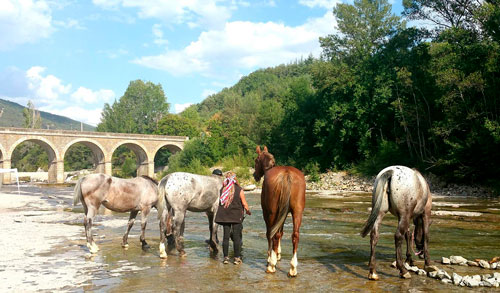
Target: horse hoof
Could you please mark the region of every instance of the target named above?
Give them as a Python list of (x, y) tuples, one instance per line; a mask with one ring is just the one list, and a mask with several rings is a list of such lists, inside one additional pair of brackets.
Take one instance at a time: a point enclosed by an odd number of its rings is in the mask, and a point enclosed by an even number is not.
[(275, 268), (271, 268), (269, 265), (266, 270), (266, 273), (272, 274), (276, 272), (276, 269)]
[(379, 280), (379, 276), (375, 273), (370, 273), (368, 277), (369, 281), (370, 280), (378, 281)]
[(277, 254), (277, 261), (280, 261), (281, 259), (281, 254)]
[(129, 248), (129, 244), (122, 244), (122, 248), (127, 249)]
[(163, 252), (164, 253), (160, 253), (160, 258), (163, 259), (167, 259), (168, 258), (167, 253)]
[(96, 244), (94, 243), (91, 244), (87, 243), (87, 247), (88, 247), (90, 253), (92, 254), (96, 254), (99, 250)]
[(287, 277), (293, 278), (297, 276), (297, 272), (296, 270), (294, 271), (290, 270), (287, 275), (289, 276)]
[(147, 244), (143, 244), (142, 247), (143, 250), (149, 250), (150, 248), (151, 247)]
[(400, 277), (404, 279), (410, 279), (411, 278), (411, 274), (408, 272), (404, 273), (406, 274), (401, 274)]

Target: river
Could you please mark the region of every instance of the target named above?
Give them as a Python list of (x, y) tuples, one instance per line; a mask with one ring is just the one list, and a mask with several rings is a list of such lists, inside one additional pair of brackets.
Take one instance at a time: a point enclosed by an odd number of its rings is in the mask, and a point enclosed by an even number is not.
[[(126, 251), (120, 245), (129, 214), (99, 214), (95, 221), (94, 231), (100, 250), (94, 257), (89, 258), (84, 235), (82, 206), (72, 207), (72, 187), (46, 187), (23, 185), (21, 189), (24, 202), (13, 208), (0, 209), (1, 224), (12, 228), (9, 233), (27, 233), (0, 240), (0, 248), (7, 246), (17, 253), (2, 251), (4, 263), (0, 262), (1, 291), (56, 291), (149, 292), (164, 291), (183, 292), (206, 291), (279, 291), (286, 290), (308, 292), (329, 291), (432, 291), (467, 290), (416, 274), (409, 280), (400, 279), (395, 268), (389, 266), (395, 259), (394, 238), (396, 218), (388, 213), (380, 228), (381, 233), (376, 256), (380, 281), (368, 281), (369, 238), (360, 238), (359, 232), (369, 214), (371, 193), (338, 193), (332, 192), (308, 193), (301, 230), (298, 254), (298, 277), (287, 278), (292, 248), (290, 234), (292, 228), (290, 217), (286, 222), (282, 244), (282, 257), (275, 274), (265, 274), (267, 245), (259, 193), (247, 191), (246, 196), (253, 213), (244, 220), (243, 241), (243, 261), (242, 265), (222, 264), (222, 255), (211, 255), (205, 240), (209, 237), (206, 214), (188, 212), (186, 216), (185, 243), (187, 256), (180, 258), (174, 249), (165, 261), (158, 257), (159, 232), (156, 210), (151, 213), (145, 237), (152, 248), (148, 251), (142, 251), (139, 239), (140, 229), (140, 216), (129, 235), (129, 247)], [(444, 266), (439, 263), (442, 256), (459, 255), (469, 259), (481, 258), (489, 259), (500, 254), (500, 203), (498, 198), (438, 196), (434, 198), (433, 211), (439, 214), (432, 217), (433, 221), (430, 231), (430, 252), (432, 261), (450, 273), (471, 274), (486, 273), (477, 267)], [(44, 242), (45, 249), (40, 250), (18, 242), (37, 240), (37, 234), (51, 229), (59, 231), (39, 239), (38, 243)], [(0, 200), (16, 198), (17, 190), (14, 186), (3, 186)], [(22, 227), (23, 223), (37, 226), (32, 231)], [(453, 216), (455, 211), (475, 213)], [(417, 260), (417, 266), (423, 268), (423, 260)], [(219, 239), (223, 233), (219, 228)]]

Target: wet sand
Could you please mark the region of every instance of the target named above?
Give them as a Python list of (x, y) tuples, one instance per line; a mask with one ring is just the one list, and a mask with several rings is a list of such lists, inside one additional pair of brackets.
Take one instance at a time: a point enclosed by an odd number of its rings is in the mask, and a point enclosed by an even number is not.
[[(152, 248), (148, 251), (142, 251), (139, 240), (140, 228), (139, 216), (129, 236), (130, 249), (124, 250), (120, 245), (129, 214), (101, 214), (96, 219), (94, 232), (100, 250), (93, 258), (86, 258), (82, 205), (72, 208), (72, 188), (39, 187), (23, 185), (19, 196), (15, 186), (3, 186), (0, 192), (0, 222), (2, 234), (0, 238), (0, 292), (104, 291), (108, 292), (135, 291), (145, 292), (170, 291), (277, 291), (287, 290), (311, 292), (324, 291), (433, 291), (468, 290), (457, 286), (443, 284), (437, 280), (415, 275), (409, 280), (399, 279), (397, 270), (389, 266), (394, 259), (394, 235), (396, 218), (388, 214), (382, 223), (380, 240), (377, 249), (377, 267), (381, 278), (379, 282), (368, 281), (369, 238), (360, 238), (359, 232), (369, 213), (371, 195), (367, 193), (347, 193), (323, 192), (319, 194), (308, 193), (298, 253), (298, 277), (293, 279), (287, 277), (291, 255), (291, 218), (286, 221), (283, 245), (283, 257), (274, 276), (265, 273), (267, 243), (258, 193), (246, 193), (253, 214), (245, 219), (243, 242), (243, 265), (222, 265), (222, 255), (211, 255), (204, 240), (208, 238), (208, 226), (205, 214), (188, 212), (185, 235), (187, 258), (178, 257), (175, 250), (170, 252), (168, 259), (162, 261), (158, 256), (159, 233), (156, 210), (151, 213), (145, 237)], [(435, 201), (430, 247), (431, 257), (436, 263), (442, 256), (461, 255), (469, 259), (493, 257), (500, 254), (500, 204), (498, 199), (451, 197), (436, 196)], [(486, 273), (478, 268), (450, 267), (438, 265), (450, 272), (463, 274)], [(416, 264), (421, 268), (424, 264), (420, 259)], [(220, 239), (223, 232), (219, 229)]]

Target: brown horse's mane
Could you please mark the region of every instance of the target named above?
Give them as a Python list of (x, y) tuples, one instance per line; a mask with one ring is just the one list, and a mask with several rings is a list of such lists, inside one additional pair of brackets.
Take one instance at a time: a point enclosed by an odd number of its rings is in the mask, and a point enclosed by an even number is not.
[(152, 182), (156, 185), (158, 185), (158, 181), (149, 176), (145, 175), (141, 175), (142, 178), (147, 179)]

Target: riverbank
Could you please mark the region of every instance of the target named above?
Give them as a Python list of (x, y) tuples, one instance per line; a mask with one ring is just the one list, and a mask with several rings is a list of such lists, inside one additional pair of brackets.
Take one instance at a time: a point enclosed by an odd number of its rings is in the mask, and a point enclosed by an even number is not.
[[(344, 171), (334, 172), (330, 171), (330, 172), (319, 174), (320, 180), (316, 182), (310, 181), (310, 176), (306, 176), (306, 189), (309, 191), (331, 191), (333, 190), (341, 192), (372, 192), (375, 176), (371, 177), (365, 177), (349, 173), (350, 172)], [(474, 186), (455, 184), (448, 184), (432, 174), (429, 176), (424, 176), (429, 184), (432, 194), (440, 196), (460, 196), (483, 197), (494, 197), (495, 193), (490, 189), (480, 186)]]

